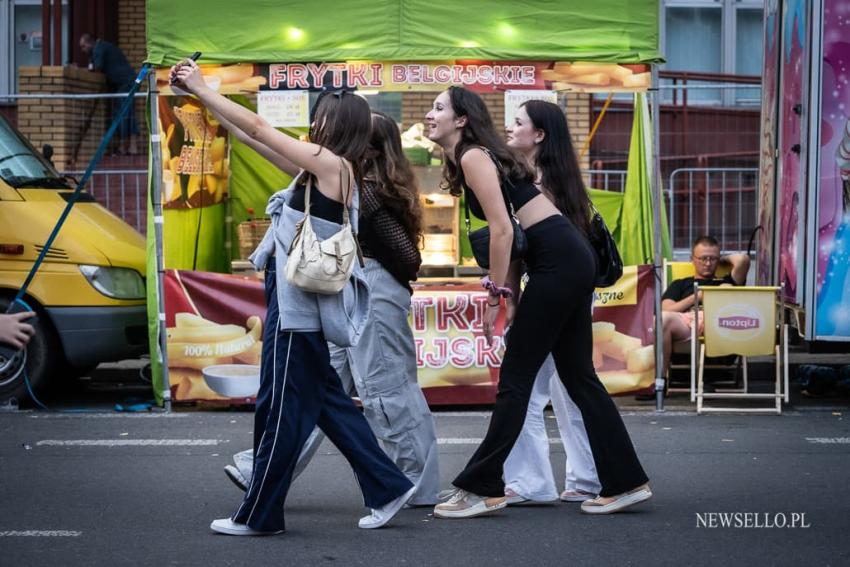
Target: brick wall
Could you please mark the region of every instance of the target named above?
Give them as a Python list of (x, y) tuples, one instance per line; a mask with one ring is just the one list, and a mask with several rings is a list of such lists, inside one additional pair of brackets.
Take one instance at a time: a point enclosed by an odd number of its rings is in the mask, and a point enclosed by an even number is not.
[[(588, 138), (591, 126), (590, 120), (591, 112), (591, 95), (578, 93), (564, 93), (559, 96), (559, 103), (566, 108), (565, 112), (569, 129), (572, 137), (577, 156), (581, 151)], [(579, 165), (582, 170), (588, 170), (590, 161), (590, 154), (589, 149), (580, 160)]]
[[(103, 131), (86, 125), (103, 125), (109, 117), (109, 107), (104, 101), (61, 99), (21, 99), (18, 104), (17, 115), (18, 127), (36, 148), (40, 149), (46, 142), (54, 147), (53, 163), (61, 170), (75, 169), (74, 157), (76, 153), (76, 163), (85, 163), (91, 158), (100, 141)], [(104, 79), (102, 75), (85, 69), (70, 67), (45, 66), (43, 67), (19, 67), (19, 91), (24, 94), (50, 93), (79, 94), (89, 94), (104, 91)]]
[(118, 0), (118, 44), (133, 67), (138, 71), (146, 57), (146, 41), (145, 0)]
[[(146, 21), (145, 0), (118, 0), (118, 44), (135, 71), (139, 71), (146, 58)], [(141, 137), (140, 140), (145, 140), (147, 135), (147, 128), (144, 120), (145, 112), (145, 100), (138, 97), (135, 101), (135, 114)], [(140, 90), (147, 90), (146, 83)], [(146, 144), (142, 141), (142, 150)]]
[[(576, 152), (580, 151), (587, 139), (590, 129), (590, 110), (591, 94), (566, 93), (559, 96), (559, 104), (564, 108)], [(414, 123), (424, 121), (424, 116), (432, 109), (433, 100), (440, 92), (411, 92), (402, 94), (402, 128), (407, 129)], [(482, 97), (489, 110), (497, 128), (501, 128), (504, 123), (504, 95), (500, 93), (485, 93)], [(581, 169), (589, 168), (589, 151), (580, 162)]]

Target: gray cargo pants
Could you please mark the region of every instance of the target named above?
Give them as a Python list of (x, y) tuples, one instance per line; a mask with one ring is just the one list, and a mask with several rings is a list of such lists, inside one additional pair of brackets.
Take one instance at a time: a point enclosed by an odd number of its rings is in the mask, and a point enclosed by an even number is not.
[[(367, 421), (386, 452), (417, 489), (409, 505), (436, 505), (439, 486), (438, 449), (434, 421), (418, 383), (414, 340), (408, 321), (411, 294), (401, 285), (376, 260), (366, 259), (365, 276), (371, 287), (372, 313), (358, 345), (347, 350), (330, 344), (331, 362), (339, 375), (345, 390), (360, 398)], [(301, 452), (294, 474), (295, 479), (304, 469), (325, 438), (317, 427), (311, 434)], [(253, 449), (234, 454), (234, 462), (250, 484), (253, 462)]]

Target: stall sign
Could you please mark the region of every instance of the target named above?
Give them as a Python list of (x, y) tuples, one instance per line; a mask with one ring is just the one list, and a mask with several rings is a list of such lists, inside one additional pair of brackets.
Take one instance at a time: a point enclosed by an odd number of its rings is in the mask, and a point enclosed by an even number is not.
[(309, 92), (304, 90), (282, 92), (264, 91), (259, 92), (257, 98), (257, 110), (259, 115), (274, 127), (309, 127)]
[(557, 105), (557, 92), (550, 90), (509, 90), (505, 92), (505, 100), (504, 104), (505, 112), (505, 126), (513, 125), (517, 109), (524, 103), (530, 100), (540, 100), (552, 103)]
[[(353, 61), (333, 62), (212, 65), (201, 65), (206, 84), (222, 94), (242, 94), (260, 91), (278, 91), (338, 89), (390, 92), (405, 92), (412, 91), (437, 92), (454, 85), (463, 86), (477, 92), (500, 92), (508, 90), (555, 90), (581, 92), (644, 92), (650, 87), (650, 74), (648, 64), (590, 63), (586, 62), (452, 60), (432, 62), (399, 62)], [(156, 74), (160, 94), (175, 94), (175, 88), (168, 83), (168, 69), (159, 69)]]

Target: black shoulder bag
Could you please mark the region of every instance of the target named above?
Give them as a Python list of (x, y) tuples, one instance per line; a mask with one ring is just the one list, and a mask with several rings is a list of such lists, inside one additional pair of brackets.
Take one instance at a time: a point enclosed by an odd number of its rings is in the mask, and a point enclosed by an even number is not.
[[(488, 149), (482, 148), (485, 152), (494, 162), (498, 170), (500, 186), (513, 230), (513, 240), (511, 250), (511, 261), (523, 258), (527, 251), (527, 241), (526, 236), (516, 217), (513, 205), (509, 197), (504, 183), (511, 183), (502, 173), (500, 165)], [(478, 265), (484, 269), (489, 269), (490, 265), (489, 251), (490, 247), (490, 234), (489, 225), (471, 232), (471, 225), (469, 207), (469, 195), (464, 195), (465, 209), (465, 221), (467, 233), (474, 257)]]
[(623, 263), (615, 242), (602, 217), (596, 208), (592, 207), (592, 216), (590, 224), (589, 240), (596, 255), (597, 268), (595, 287), (610, 287), (620, 279), (623, 273)]

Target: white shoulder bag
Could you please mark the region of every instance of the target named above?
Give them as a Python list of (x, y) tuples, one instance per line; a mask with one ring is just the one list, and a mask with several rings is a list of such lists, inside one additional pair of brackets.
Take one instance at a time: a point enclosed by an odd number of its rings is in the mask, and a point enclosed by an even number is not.
[(331, 237), (320, 241), (312, 227), (310, 214), (312, 182), (312, 175), (308, 179), (305, 195), (305, 209), (303, 219), (297, 224), (294, 238), (290, 247), (286, 270), (287, 281), (292, 285), (308, 292), (331, 295), (339, 293), (345, 286), (353, 270), (355, 258), (359, 260), (362, 267), (363, 263), (356, 235), (352, 230), (348, 205), (349, 187), (349, 170), (344, 160), (340, 158), (340, 179), (343, 203), (343, 224), (341, 229)]

